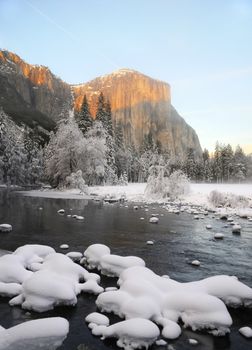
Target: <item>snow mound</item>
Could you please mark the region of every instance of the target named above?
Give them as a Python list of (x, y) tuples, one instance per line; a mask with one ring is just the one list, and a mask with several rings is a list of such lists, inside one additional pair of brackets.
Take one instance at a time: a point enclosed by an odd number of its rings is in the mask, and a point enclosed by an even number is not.
[(0, 224), (0, 232), (8, 232), (12, 231), (12, 225), (8, 224)]
[(81, 254), (83, 253), (77, 252), (69, 252), (65, 255), (67, 256), (71, 259), (76, 262), (80, 261), (83, 255)]
[(50, 254), (55, 252), (55, 251), (52, 247), (44, 245), (29, 245), (27, 244), (16, 249), (16, 250), (13, 254), (19, 257), (26, 267), (28, 267), (33, 263), (42, 263), (44, 258)]
[(157, 217), (151, 217), (149, 220), (150, 223), (153, 223), (157, 224), (159, 220), (159, 218)]
[(223, 239), (224, 238), (224, 234), (222, 233), (215, 233), (214, 236), (215, 239)]
[(241, 226), (239, 224), (235, 224), (232, 229), (232, 233), (240, 233), (241, 231)]
[(61, 244), (60, 247), (62, 249), (68, 249), (69, 247), (69, 245), (67, 244)]
[(90, 314), (85, 318), (85, 321), (88, 323), (92, 323), (97, 325), (101, 325), (108, 326), (109, 324), (109, 318), (102, 314), (97, 312), (94, 312)]
[(38, 350), (36, 349), (46, 350), (50, 349), (51, 350), (57, 349), (63, 342), (67, 335), (69, 331), (69, 324), (67, 320), (58, 316), (53, 318), (47, 318), (36, 320), (26, 322), (13, 327), (8, 329), (4, 329), (0, 326), (0, 350), (28, 350)]
[(138, 257), (132, 256), (127, 256), (125, 257), (117, 255), (110, 254), (110, 249), (106, 245), (98, 244), (93, 244), (86, 249), (84, 253), (84, 257), (86, 258), (86, 262), (89, 268), (96, 268), (101, 271), (102, 274), (107, 276), (114, 277), (118, 277), (121, 273), (123, 271), (130, 267), (137, 266), (145, 266), (144, 260)]
[(229, 328), (232, 323), (231, 317), (224, 303), (233, 306), (252, 306), (252, 289), (240, 282), (235, 277), (225, 276), (216, 276), (193, 282), (184, 283), (180, 283), (172, 279), (159, 276), (146, 267), (136, 266), (126, 269), (121, 273), (118, 281), (119, 289), (114, 291), (112, 290), (101, 293), (97, 298), (96, 303), (99, 309), (103, 312), (112, 312), (121, 317), (128, 319), (142, 318), (151, 320), (163, 327), (162, 336), (169, 339), (175, 339), (180, 335), (181, 330), (178, 324), (179, 320), (183, 321), (184, 326), (192, 328), (193, 330), (204, 329), (215, 335), (223, 335), (229, 332)]
[(248, 338), (252, 338), (252, 329), (249, 327), (243, 327), (239, 329), (239, 331), (244, 337)]
[(10, 305), (21, 305), (23, 309), (33, 310), (38, 312), (42, 312), (53, 309), (56, 305), (75, 305), (77, 302), (77, 295), (83, 291), (86, 292), (97, 294), (104, 290), (98, 285), (100, 278), (98, 275), (90, 273), (79, 265), (74, 263), (70, 258), (63, 254), (57, 253), (52, 253), (47, 256), (42, 264), (33, 264), (34, 273), (27, 279), (22, 284), (23, 289), (21, 294), (9, 301)]
[(21, 285), (24, 281), (31, 277), (33, 272), (29, 270), (33, 270), (32, 266), (37, 264), (40, 265), (45, 257), (49, 254), (55, 252), (53, 248), (47, 246), (39, 245), (26, 245), (17, 249), (14, 253), (10, 254), (6, 254), (0, 257), (0, 295), (12, 297), (20, 293), (22, 288)]
[(119, 322), (107, 327), (105, 326), (97, 326), (93, 327), (92, 332), (94, 335), (103, 337), (102, 339), (113, 337), (118, 339), (117, 342), (117, 346), (126, 350), (131, 350), (141, 348), (143, 347), (147, 349), (151, 345), (155, 342), (159, 335), (160, 334), (159, 329), (154, 323), (148, 320), (140, 318), (136, 318), (132, 319)]

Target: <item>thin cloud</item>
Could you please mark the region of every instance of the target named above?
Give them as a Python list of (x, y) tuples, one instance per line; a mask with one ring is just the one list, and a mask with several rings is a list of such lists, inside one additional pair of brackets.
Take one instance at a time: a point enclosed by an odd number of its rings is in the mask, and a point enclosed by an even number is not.
[[(50, 17), (45, 13), (41, 11), (38, 7), (33, 5), (30, 1), (26, 0), (24, 0), (27, 5), (33, 9), (33, 11), (40, 15), (43, 18), (48, 22), (55, 26), (56, 28), (65, 34), (73, 41), (79, 44), (82, 42), (79, 37), (75, 35), (64, 27), (58, 23), (52, 18)], [(117, 69), (119, 69), (119, 65), (116, 63), (111, 59), (110, 58), (99, 51), (97, 51), (97, 54), (103, 59), (113, 66)]]

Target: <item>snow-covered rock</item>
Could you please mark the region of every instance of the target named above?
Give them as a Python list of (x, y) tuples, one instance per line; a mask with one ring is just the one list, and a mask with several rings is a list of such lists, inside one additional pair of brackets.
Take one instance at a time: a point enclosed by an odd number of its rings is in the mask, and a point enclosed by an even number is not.
[(207, 226), (206, 224), (206, 229), (210, 230), (211, 228), (212, 230), (212, 225), (208, 224)]
[(87, 317), (86, 315), (85, 321), (88, 323), (93, 323), (97, 325), (101, 325), (108, 326), (110, 322), (109, 323), (109, 318), (102, 314), (97, 312), (92, 312), (94, 313), (90, 313)]
[(100, 244), (93, 244), (86, 249), (84, 253), (85, 259), (86, 257), (86, 262), (89, 268), (96, 268), (101, 271), (102, 274), (113, 277), (119, 276), (122, 271), (130, 267), (135, 266), (145, 266), (144, 260), (138, 257), (132, 256), (127, 256), (125, 257), (117, 255), (110, 254), (110, 250), (107, 246)]
[(151, 240), (149, 240), (145, 243), (148, 245), (153, 245), (155, 243)]
[(183, 283), (179, 283), (172, 279), (159, 276), (149, 269), (145, 267), (136, 266), (126, 269), (121, 273), (118, 281), (119, 289), (115, 291), (108, 291), (100, 294), (97, 299), (96, 303), (99, 309), (104, 312), (112, 312), (127, 319), (142, 318), (152, 320), (162, 327), (162, 336), (169, 339), (173, 339), (179, 336), (182, 331), (177, 321), (182, 320), (185, 327), (190, 327), (194, 330), (201, 329), (206, 329), (215, 335), (222, 335), (229, 332), (229, 328), (232, 324), (232, 320), (224, 303), (231, 306), (252, 306), (252, 289), (237, 280), (237, 278), (228, 276), (216, 276), (193, 282)]
[(232, 233), (240, 233), (241, 231), (241, 226), (238, 224), (237, 224), (233, 226), (232, 229)]
[(20, 324), (11, 328), (7, 329), (0, 327), (0, 350), (38, 350), (36, 349), (46, 350), (50, 349), (51, 350), (57, 349), (63, 342), (67, 335), (69, 331), (69, 324), (67, 320), (63, 318), (59, 317), (50, 317), (52, 318), (47, 318), (29, 321)]
[(160, 334), (159, 329), (154, 323), (148, 320), (139, 318), (135, 318), (133, 319), (127, 320), (119, 322), (107, 327), (105, 326), (97, 326), (93, 327), (92, 332), (94, 335), (102, 337), (102, 339), (113, 337), (118, 339), (117, 344), (120, 348), (124, 348), (125, 350), (129, 350), (138, 349), (143, 347), (147, 349), (151, 345), (155, 342), (159, 335)]
[(107, 246), (103, 244), (92, 244), (94, 245), (90, 245), (84, 252), (84, 256), (86, 259), (86, 263), (87, 261), (88, 268), (93, 269), (98, 268), (100, 265), (101, 258), (106, 255), (110, 254), (110, 248)]
[(124, 257), (122, 256), (109, 254), (102, 257), (99, 268), (100, 269), (102, 274), (113, 277), (118, 277), (121, 273), (121, 272), (130, 267), (135, 266), (145, 266), (145, 264), (144, 260), (138, 257), (132, 256), (128, 256)]
[(248, 338), (252, 338), (252, 328), (251, 328), (247, 326), (245, 327), (243, 327), (239, 329), (239, 331), (244, 337)]
[(32, 272), (27, 270), (24, 265), (21, 258), (18, 256), (14, 254), (7, 254), (0, 257), (0, 282), (7, 283), (17, 283), (21, 284), (32, 275)]
[(224, 238), (224, 234), (222, 233), (215, 233), (214, 238), (217, 239), (223, 239)]
[(155, 344), (158, 346), (166, 346), (167, 344), (167, 342), (163, 339), (160, 339), (156, 340)]
[(0, 224), (0, 232), (11, 232), (12, 230), (12, 225), (8, 224)]
[(64, 214), (65, 212), (65, 210), (63, 209), (59, 209), (58, 212), (60, 214)]
[(60, 247), (62, 249), (68, 249), (69, 247), (69, 245), (67, 244), (61, 244)]
[(159, 221), (159, 218), (155, 216), (154, 216), (150, 218), (149, 221), (151, 223), (155, 223), (156, 225)]
[(67, 256), (75, 262), (79, 262), (81, 259), (83, 255), (81, 254), (83, 253), (73, 251), (71, 252), (69, 252), (65, 255)]
[(52, 247), (44, 245), (28, 244), (27, 244), (16, 249), (13, 254), (19, 257), (20, 259), (23, 263), (25, 267), (30, 267), (31, 264), (36, 263), (42, 263), (45, 257), (46, 257), (50, 254), (55, 253), (55, 251)]
[(233, 222), (234, 221), (233, 217), (228, 217), (227, 220), (229, 222)]
[[(89, 273), (89, 272), (79, 265), (74, 263), (70, 258), (63, 254), (57, 253), (52, 253), (45, 258), (43, 263), (35, 265), (37, 271), (24, 281), (22, 285), (22, 292), (14, 298), (9, 301), (10, 305), (21, 305), (23, 309), (33, 310), (38, 312), (42, 312), (53, 309), (57, 305), (75, 305), (77, 302), (77, 295), (83, 291), (86, 292), (97, 294), (104, 290), (98, 284), (100, 279), (98, 275)], [(80, 283), (83, 279), (84, 283)]]
[(199, 342), (195, 339), (191, 338), (188, 339), (189, 344), (193, 345), (197, 345), (198, 343)]
[(191, 265), (196, 266), (200, 266), (200, 264), (201, 264), (199, 260), (193, 260), (191, 263)]
[(84, 217), (79, 215), (76, 215), (75, 218), (76, 220), (83, 221), (84, 219)]

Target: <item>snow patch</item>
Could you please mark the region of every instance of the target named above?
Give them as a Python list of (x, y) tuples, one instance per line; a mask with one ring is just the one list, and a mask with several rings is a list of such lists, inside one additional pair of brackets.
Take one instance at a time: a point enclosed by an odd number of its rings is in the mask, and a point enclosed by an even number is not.
[(17, 350), (15, 349), (24, 350), (28, 349), (31, 350), (35, 350), (39, 349), (46, 350), (48, 349), (53, 350), (58, 348), (63, 342), (67, 335), (69, 331), (69, 324), (67, 320), (63, 318), (59, 317), (54, 317), (50, 318), (46, 318), (37, 320), (28, 321), (8, 329), (4, 329), (0, 326), (0, 350)]
[(85, 249), (84, 256), (86, 259), (87, 266), (91, 269), (97, 268), (103, 274), (112, 277), (118, 277), (121, 273), (121, 272), (130, 267), (135, 266), (145, 266), (144, 260), (138, 257), (132, 256), (127, 256), (125, 257), (117, 255), (110, 254), (110, 249), (106, 245), (98, 244), (94, 244)]

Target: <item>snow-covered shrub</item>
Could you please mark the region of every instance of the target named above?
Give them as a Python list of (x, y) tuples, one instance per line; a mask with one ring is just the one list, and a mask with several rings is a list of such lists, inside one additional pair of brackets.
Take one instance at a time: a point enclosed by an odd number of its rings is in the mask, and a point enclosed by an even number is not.
[(189, 192), (190, 183), (189, 179), (186, 174), (185, 174), (180, 170), (176, 170), (178, 171), (174, 171), (169, 177), (169, 196), (174, 199), (181, 195), (186, 194)]
[(125, 172), (121, 174), (118, 180), (118, 185), (123, 186), (127, 186), (128, 184), (128, 182), (127, 173)]
[(209, 199), (210, 203), (214, 205), (215, 207), (224, 206), (226, 202), (226, 196), (225, 194), (215, 190), (213, 191), (211, 191), (209, 195)]
[(145, 191), (145, 194), (147, 197), (159, 199), (170, 197), (172, 199), (174, 199), (181, 195), (188, 193), (189, 189), (189, 180), (187, 176), (183, 172), (179, 170), (174, 172), (169, 176), (167, 176), (167, 170), (162, 166), (155, 166), (152, 170), (151, 174), (148, 179), (147, 184)]
[(232, 193), (222, 193), (218, 191), (215, 190), (210, 192), (209, 197), (209, 201), (213, 206), (218, 207), (229, 207), (233, 208), (240, 207), (247, 207), (249, 204), (249, 199), (241, 195), (236, 195)]
[(115, 169), (111, 166), (110, 166), (107, 164), (105, 171), (105, 184), (108, 185), (117, 185), (118, 183), (118, 178), (116, 174)]
[(169, 196), (169, 180), (168, 176), (165, 176), (165, 168), (162, 166), (152, 166), (150, 170), (150, 174), (147, 181), (147, 185), (145, 190), (145, 194), (147, 197), (154, 198), (164, 198)]
[(66, 178), (66, 183), (68, 187), (78, 189), (83, 193), (88, 194), (88, 186), (86, 185), (82, 175), (82, 171), (80, 170), (79, 170), (75, 173), (71, 173), (71, 175)]

